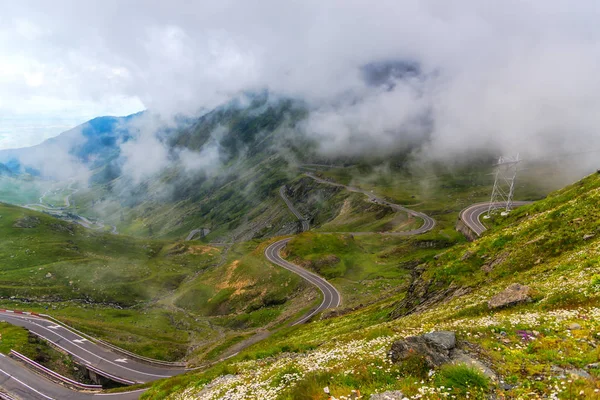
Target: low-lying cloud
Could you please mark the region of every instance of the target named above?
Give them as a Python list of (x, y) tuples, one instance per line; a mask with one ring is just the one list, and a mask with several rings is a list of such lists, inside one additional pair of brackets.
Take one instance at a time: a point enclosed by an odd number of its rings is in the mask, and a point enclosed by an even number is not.
[[(4, 4), (2, 20), (8, 28), (0, 30), (0, 55), (20, 49), (22, 56), (35, 62), (21, 82), (13, 78), (10, 92), (26, 97), (42, 93), (49, 98), (63, 96), (103, 102), (109, 95), (139, 99), (146, 107), (166, 117), (180, 112), (196, 115), (246, 91), (266, 91), (306, 101), (312, 113), (301, 129), (319, 142), (325, 155), (385, 154), (418, 141), (426, 141), (423, 157), (452, 158), (471, 151), (489, 150), (538, 158), (548, 154), (600, 147), (600, 136), (595, 132), (600, 123), (600, 76), (596, 71), (600, 61), (600, 12), (595, 1), (583, 0), (576, 5), (567, 0), (494, 2), (470, 0), (452, 2), (415, 0), (367, 2), (357, 0), (284, 2), (274, 0), (189, 3), (184, 0), (131, 2), (108, 0), (99, 5), (86, 2), (59, 0), (51, 4), (44, 1)], [(154, 172), (169, 155), (153, 135), (144, 133), (135, 141), (139, 146), (123, 145), (126, 162), (138, 169), (136, 180)], [(213, 147), (199, 158), (184, 152), (179, 156), (188, 169), (204, 168), (218, 158), (218, 147)], [(374, 68), (381, 76), (365, 77), (365, 69), (386, 61), (403, 61), (407, 69)], [(160, 161), (147, 163), (150, 156)]]

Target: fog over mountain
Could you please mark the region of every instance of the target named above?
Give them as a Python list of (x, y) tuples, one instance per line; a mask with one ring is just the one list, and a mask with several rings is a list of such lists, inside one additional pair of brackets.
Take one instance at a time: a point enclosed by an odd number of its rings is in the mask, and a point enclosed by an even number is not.
[[(546, 1), (509, 1), (501, 3), (469, 0), (449, 3), (441, 1), (307, 1), (291, 3), (267, 0), (214, 2), (160, 1), (129, 2), (111, 0), (99, 3), (60, 0), (52, 3), (43, 1), (1, 2), (0, 54), (6, 62), (0, 73), (0, 111), (7, 114), (34, 109), (57, 112), (72, 110), (75, 104), (102, 104), (116, 110), (142, 104), (167, 124), (174, 115), (198, 116), (244, 93), (267, 90), (272, 94), (304, 101), (310, 114), (297, 131), (317, 140), (322, 155), (387, 154), (417, 142), (425, 143), (420, 156), (451, 159), (472, 151), (489, 150), (531, 158), (600, 147), (600, 136), (595, 132), (600, 123), (600, 79), (596, 71), (600, 56), (599, 10), (595, 2)], [(129, 144), (123, 149), (130, 163), (136, 160), (140, 175), (159, 167), (168, 155), (153, 133), (160, 129), (146, 126), (139, 135), (137, 150)], [(189, 166), (198, 166), (199, 161), (188, 161)]]

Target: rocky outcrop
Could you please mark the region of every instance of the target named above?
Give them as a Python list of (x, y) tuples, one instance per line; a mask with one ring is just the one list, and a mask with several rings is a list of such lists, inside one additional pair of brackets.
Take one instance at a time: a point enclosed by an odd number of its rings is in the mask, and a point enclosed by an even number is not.
[[(424, 335), (408, 337), (402, 340), (393, 343), (387, 357), (394, 363), (401, 362), (415, 356), (423, 358), (427, 364), (429, 368), (435, 368), (447, 363), (460, 364), (464, 364), (478, 370), (494, 382), (499, 382), (497, 374), (490, 368), (482, 362), (463, 350), (457, 348), (456, 336), (454, 332), (446, 331), (435, 331)], [(462, 343), (468, 347), (469, 343)]]
[(488, 307), (491, 309), (495, 309), (513, 306), (519, 304), (531, 301), (531, 288), (528, 286), (515, 283), (509, 286), (503, 291), (497, 294), (491, 298), (488, 302)]
[(394, 391), (387, 391), (382, 393), (374, 394), (370, 395), (370, 400), (403, 400), (405, 397), (401, 391), (396, 390)]
[(461, 233), (466, 237), (468, 241), (473, 241), (477, 239), (478, 235), (474, 232), (460, 219), (458, 219), (456, 225), (456, 230)]
[(387, 357), (394, 363), (402, 361), (414, 356), (422, 357), (430, 368), (434, 368), (451, 361), (451, 352), (456, 345), (456, 340), (454, 332), (443, 331), (439, 331), (419, 336), (411, 336), (393, 343)]
[(26, 216), (15, 221), (13, 227), (18, 228), (34, 228), (40, 225), (41, 224), (41, 220), (37, 217), (30, 216)]

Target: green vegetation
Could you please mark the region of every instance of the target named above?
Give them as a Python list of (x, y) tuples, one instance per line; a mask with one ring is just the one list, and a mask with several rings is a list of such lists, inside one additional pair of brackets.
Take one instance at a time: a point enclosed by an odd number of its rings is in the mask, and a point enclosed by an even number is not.
[[(280, 324), (306, 306), (295, 300), (306, 285), (294, 274), (270, 264), (263, 258), (264, 244), (249, 242), (233, 246), (226, 254), (222, 248), (194, 242), (177, 243), (138, 239), (95, 232), (44, 214), (8, 205), (0, 205), (0, 235), (11, 240), (0, 241), (0, 256), (4, 260), (0, 276), (0, 303), (3, 307), (46, 312), (86, 332), (143, 355), (168, 360), (180, 359), (188, 355), (191, 361), (220, 344), (224, 336), (251, 333), (255, 328)], [(193, 345), (197, 351), (189, 356), (188, 348)]]
[(91, 383), (85, 375), (82, 368), (78, 368), (70, 357), (58, 351), (46, 342), (31, 334), (26, 329), (12, 325), (4, 321), (0, 321), (0, 353), (7, 355), (14, 350), (39, 363), (63, 375), (71, 378), (83, 383)]
[(431, 259), (442, 250), (462, 239), (454, 233), (450, 238), (439, 234), (432, 234), (416, 237), (407, 237), (373, 235), (321, 234), (309, 232), (295, 236), (285, 249), (286, 257), (297, 264), (314, 271), (327, 278), (340, 290), (345, 307), (351, 307), (372, 302), (386, 296), (402, 293), (407, 289), (414, 271), (421, 263)]
[(473, 394), (469, 397), (476, 398), (487, 398), (487, 392), (489, 388), (489, 380), (477, 369), (463, 365), (448, 365), (441, 367), (436, 376), (435, 383), (438, 387), (451, 388), (450, 393), (459, 397), (467, 397), (468, 394)]
[[(240, 395), (268, 398), (298, 398), (306, 393), (313, 398), (326, 398), (323, 389), (327, 385), (335, 397), (348, 396), (352, 390), (359, 390), (363, 396), (387, 390), (400, 390), (406, 395), (432, 399), (454, 395), (460, 398), (481, 398), (489, 392), (510, 398), (555, 397), (560, 399), (593, 398), (598, 394), (598, 368), (588, 367), (599, 361), (597, 332), (600, 328), (600, 293), (596, 290), (599, 253), (597, 230), (600, 175), (594, 174), (532, 205), (518, 209), (508, 217), (495, 222), (496, 226), (476, 242), (451, 241), (448, 248), (431, 250), (436, 256), (422, 255), (410, 279), (410, 298), (405, 298), (403, 291), (341, 316), (313, 322), (303, 326), (283, 329), (246, 350), (236, 357), (198, 374), (178, 378), (178, 390), (171, 391), (169, 381), (156, 383), (144, 398), (165, 398), (170, 393), (186, 390), (191, 399), (208, 383), (227, 370), (230, 378), (216, 382), (203, 395), (205, 399), (233, 388)], [(392, 365), (386, 360), (387, 351), (394, 340), (433, 330), (451, 330), (456, 332), (459, 348), (486, 363), (506, 383), (501, 385), (484, 378), (479, 371), (463, 366), (446, 366), (429, 376), (418, 359)], [(355, 272), (345, 260), (366, 253), (361, 263), (368, 269), (384, 252), (368, 254), (370, 249), (377, 248), (370, 235), (362, 237), (310, 233), (300, 235), (289, 244), (288, 256), (310, 265), (333, 254), (340, 260), (332, 265), (313, 265), (325, 271), (351, 275)], [(493, 311), (486, 306), (489, 298), (515, 282), (531, 286), (532, 301), (515, 307)], [(411, 242), (420, 238), (398, 238), (398, 247), (402, 241)], [(433, 240), (440, 232), (423, 235)], [(420, 305), (419, 313), (411, 312)]]
[(0, 201), (15, 204), (30, 204), (37, 203), (45, 190), (43, 183), (38, 181), (34, 178), (29, 176), (8, 176), (0, 174)]
[[(416, 228), (420, 222), (358, 194), (302, 176), (303, 167), (292, 160), (310, 158), (311, 144), (292, 140), (285, 131), (304, 116), (305, 109), (288, 101), (270, 103), (260, 97), (247, 108), (232, 107), (215, 110), (169, 138), (172, 149), (201, 150), (216, 129), (223, 129), (223, 159), (216, 171), (189, 173), (173, 166), (157, 176), (137, 183), (102, 165), (92, 186), (75, 193), (70, 211), (116, 225), (122, 236), (87, 230), (44, 214), (10, 206), (0, 206), (1, 306), (47, 312), (93, 335), (143, 355), (168, 360), (185, 359), (195, 366), (235, 353), (243, 343), (264, 334), (267, 338), (206, 370), (156, 382), (144, 398), (218, 398), (230, 390), (241, 398), (326, 398), (324, 386), (338, 399), (358, 390), (364, 396), (389, 390), (400, 390), (407, 396), (426, 398), (538, 397), (583, 398), (598, 395), (598, 360), (600, 279), (599, 210), (600, 177), (596, 174), (508, 215), (485, 221), (491, 229), (471, 244), (453, 229), (460, 209), (489, 197), (489, 159), (450, 170), (437, 165), (423, 169), (408, 164), (404, 156), (313, 172), (373, 192), (392, 201), (432, 215), (438, 224), (433, 231), (415, 238), (379, 234)], [(266, 261), (263, 253), (271, 238), (296, 233), (299, 225), (278, 195), (282, 184), (294, 205), (311, 221), (311, 231), (294, 236), (284, 252), (288, 259), (328, 278), (343, 295), (342, 309), (327, 312), (308, 324), (294, 327), (287, 325), (320, 300), (319, 292), (295, 275)], [(493, 369), (502, 382), (482, 376), (479, 370), (455, 364), (431, 372), (422, 358), (416, 357), (394, 365), (385, 356), (394, 340), (441, 329), (456, 331), (459, 349)], [(531, 301), (509, 308), (491, 311), (486, 302), (514, 282), (530, 286)], [(517, 186), (517, 198), (538, 200), (548, 191), (526, 170)], [(14, 203), (37, 202), (40, 193), (33, 184), (20, 195), (0, 194)], [(45, 203), (61, 205), (71, 190), (59, 184), (45, 195)], [(210, 234), (193, 242), (180, 242), (192, 229), (209, 228)], [(7, 344), (28, 347), (21, 333), (16, 331)]]

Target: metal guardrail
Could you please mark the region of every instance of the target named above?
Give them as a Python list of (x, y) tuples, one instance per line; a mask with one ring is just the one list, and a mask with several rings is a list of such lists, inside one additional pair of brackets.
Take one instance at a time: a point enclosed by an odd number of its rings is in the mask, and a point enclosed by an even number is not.
[(141, 356), (97, 338), (89, 335), (47, 314), (16, 310), (0, 309), (0, 313), (18, 314), (34, 316), (50, 320), (62, 326), (67, 329), (80, 335), (94, 342), (121, 354), (144, 363), (166, 367), (177, 368), (185, 368), (188, 364), (181, 362), (171, 362), (153, 359), (148, 357)]
[(79, 356), (69, 351), (69, 350), (58, 344), (49, 340), (49, 339), (42, 335), (36, 332), (30, 331), (33, 334), (48, 342), (52, 346), (56, 347), (65, 353), (70, 355), (74, 358), (77, 363), (86, 368), (99, 375), (114, 381), (127, 385), (131, 385), (138, 384), (144, 382), (137, 382), (125, 379), (111, 374), (105, 371), (98, 369), (94, 367)]
[(99, 375), (114, 381), (120, 383), (127, 385), (132, 385), (140, 383), (144, 383), (142, 382), (137, 382), (129, 380), (110, 374), (105, 371), (98, 369), (94, 367), (89, 364), (82, 364), (84, 367), (93, 372)]
[(0, 400), (18, 400), (16, 399), (7, 393), (3, 392), (0, 392)]
[(153, 365), (157, 365), (165, 367), (180, 368), (185, 368), (187, 363), (177, 362), (171, 362), (153, 359), (148, 357), (141, 356), (111, 344), (103, 340), (96, 338), (78, 330), (63, 322), (47, 314), (38, 314), (38, 316), (51, 320), (56, 323), (94, 342), (121, 354), (145, 363)]
[(93, 385), (81, 383), (69, 378), (63, 376), (54, 371), (53, 371), (34, 361), (14, 350), (11, 350), (9, 354), (24, 362), (39, 372), (44, 374), (69, 386), (84, 390), (102, 390), (102, 385)]

